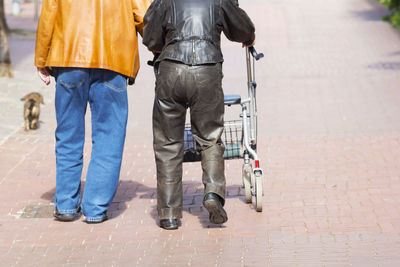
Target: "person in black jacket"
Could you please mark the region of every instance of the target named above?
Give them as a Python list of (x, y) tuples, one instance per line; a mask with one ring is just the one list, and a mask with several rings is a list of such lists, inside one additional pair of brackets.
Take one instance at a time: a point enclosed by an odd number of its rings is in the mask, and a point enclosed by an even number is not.
[(211, 222), (217, 224), (225, 223), (228, 218), (224, 209), (226, 185), (224, 171), (224, 162), (223, 155), (225, 148), (221, 141), (221, 135), (223, 131), (224, 103), (224, 97), (222, 87), (222, 67), (223, 57), (220, 46), (221, 31), (229, 40), (243, 43), (244, 47), (253, 45), (255, 40), (255, 28), (247, 14), (240, 8), (237, 0), (154, 0), (144, 18), (144, 25), (143, 44), (158, 57), (156, 61), (156, 85), (153, 112), (153, 137), (155, 157), (157, 169), (157, 198), (158, 216), (160, 220), (160, 227), (170, 230), (178, 228), (182, 214), (182, 168), (184, 140), (184, 130), (186, 110), (189, 106), (193, 135), (200, 149), (203, 174), (202, 180), (205, 187), (203, 204), (209, 213)]

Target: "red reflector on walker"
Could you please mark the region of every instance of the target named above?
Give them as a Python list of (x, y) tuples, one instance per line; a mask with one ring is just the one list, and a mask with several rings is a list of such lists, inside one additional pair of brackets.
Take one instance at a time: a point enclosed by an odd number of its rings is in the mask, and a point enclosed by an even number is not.
[(259, 161), (257, 159), (255, 162), (255, 167), (258, 168), (259, 168)]

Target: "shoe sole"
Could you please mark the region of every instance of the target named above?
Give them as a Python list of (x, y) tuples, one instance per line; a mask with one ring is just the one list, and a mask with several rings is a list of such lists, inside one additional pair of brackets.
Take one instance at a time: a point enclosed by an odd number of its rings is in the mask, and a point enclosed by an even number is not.
[(82, 215), (80, 214), (74, 214), (74, 216), (69, 218), (66, 218), (62, 215), (64, 214), (57, 215), (59, 214), (54, 214), (54, 216), (57, 221), (66, 222), (71, 222), (77, 220)]
[(65, 214), (61, 214), (57, 212), (59, 211), (56, 209), (55, 210), (53, 214), (53, 215), (57, 221), (66, 222), (71, 222), (76, 220), (80, 218), (82, 214), (81, 211), (81, 207), (79, 206), (76, 211), (76, 212), (71, 214), (74, 216), (67, 218), (66, 219)]
[(159, 226), (163, 229), (168, 230), (175, 230), (179, 228), (180, 223), (178, 220), (177, 224), (165, 224), (160, 222)]
[(219, 201), (212, 199), (204, 201), (203, 206), (207, 209), (209, 213), (209, 217), (210, 221), (211, 222), (215, 224), (221, 224), (225, 223), (228, 219), (226, 211), (224, 209)]
[(67, 219), (61, 217), (55, 216), (54, 216), (57, 221), (64, 222), (71, 222), (75, 220), (75, 218)]
[(159, 226), (163, 229), (168, 230), (175, 230), (179, 228), (178, 226), (169, 227), (167, 226), (163, 227), (165, 226)]

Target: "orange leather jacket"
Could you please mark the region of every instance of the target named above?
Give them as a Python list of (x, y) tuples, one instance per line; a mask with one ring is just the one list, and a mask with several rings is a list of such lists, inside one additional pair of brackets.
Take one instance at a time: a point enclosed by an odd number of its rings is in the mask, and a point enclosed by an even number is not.
[(98, 68), (109, 69), (135, 79), (139, 67), (139, 61), (137, 32), (143, 34), (143, 18), (151, 1), (146, 0), (44, 0), (37, 31), (35, 58), (35, 67), (67, 67)]

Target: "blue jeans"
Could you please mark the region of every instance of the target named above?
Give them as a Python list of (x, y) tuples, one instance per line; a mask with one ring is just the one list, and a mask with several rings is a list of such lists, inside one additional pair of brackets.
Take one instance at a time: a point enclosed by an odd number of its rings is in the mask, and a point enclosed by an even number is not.
[[(118, 73), (102, 69), (64, 68), (54, 68), (54, 74), (56, 81), (56, 93), (55, 100), (57, 127), (55, 134), (56, 140), (56, 164), (57, 172), (56, 183), (55, 206), (60, 214), (75, 213), (80, 205), (87, 221), (94, 221), (101, 220), (105, 215), (117, 190), (126, 132), (128, 113), (127, 86), (126, 77)], [(85, 138), (85, 116), (88, 101), (90, 106), (92, 127), (92, 151), (86, 179), (84, 191), (81, 204), (81, 180), (83, 161), (83, 150)]]

